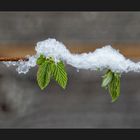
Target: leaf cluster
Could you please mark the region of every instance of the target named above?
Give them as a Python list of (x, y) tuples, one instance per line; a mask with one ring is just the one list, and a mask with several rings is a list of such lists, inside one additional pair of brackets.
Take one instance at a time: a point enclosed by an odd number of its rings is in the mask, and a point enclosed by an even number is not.
[(109, 90), (110, 95), (112, 99), (112, 102), (115, 102), (118, 98), (120, 95), (120, 81), (121, 75), (122, 74), (113, 72), (110, 70), (108, 70), (103, 77), (102, 81), (102, 85), (100, 85), (104, 88)]
[(67, 75), (64, 63), (61, 60), (58, 62), (56, 64), (52, 57), (48, 58), (44, 58), (46, 57), (42, 55), (41, 54), (39, 58), (38, 58), (36, 62), (39, 67), (38, 69), (37, 76), (37, 81), (39, 86), (42, 90), (47, 87), (50, 82), (51, 79), (53, 79), (64, 89), (66, 88), (68, 77), (67, 79)]

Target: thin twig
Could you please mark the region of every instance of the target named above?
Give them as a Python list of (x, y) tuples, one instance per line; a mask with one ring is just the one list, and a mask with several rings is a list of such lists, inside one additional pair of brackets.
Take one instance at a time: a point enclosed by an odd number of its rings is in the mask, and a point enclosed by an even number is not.
[(0, 61), (20, 61), (18, 60), (28, 61), (28, 58), (22, 57), (0, 57)]

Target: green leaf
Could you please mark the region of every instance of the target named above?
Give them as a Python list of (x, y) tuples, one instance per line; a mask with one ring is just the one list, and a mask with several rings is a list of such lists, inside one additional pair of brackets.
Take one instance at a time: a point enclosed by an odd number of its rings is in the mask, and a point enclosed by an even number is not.
[(61, 61), (59, 61), (59, 62), (55, 64), (55, 62), (53, 58), (52, 57), (48, 58), (44, 58), (46, 57), (42, 55), (41, 54), (39, 58), (38, 58), (36, 63), (40, 66), (39, 67), (37, 74), (37, 80), (39, 87), (43, 90), (49, 83), (52, 77), (53, 77), (58, 84), (63, 88), (65, 89), (66, 88), (67, 80), (67, 74), (66, 72), (64, 63)]
[(108, 71), (105, 75), (104, 77), (103, 75), (103, 79), (102, 84), (101, 86), (105, 88), (107, 88), (107, 85), (111, 82), (112, 78), (113, 75), (111, 71)]
[(44, 55), (39, 55), (41, 56), (37, 59), (36, 63), (39, 65), (40, 65), (44, 62), (45, 62), (46, 59)]
[(67, 80), (67, 74), (65, 68), (64, 63), (61, 61), (56, 64), (55, 63), (54, 59), (51, 57), (47, 58), (46, 59), (44, 55), (39, 55), (41, 56), (37, 59), (36, 63), (40, 66), (39, 67), (37, 74), (37, 80), (39, 87), (43, 90), (49, 83), (51, 78), (53, 77), (60, 86), (65, 89), (66, 88)]
[(108, 70), (103, 77), (102, 85), (100, 86), (104, 87), (104, 88), (109, 90), (110, 95), (112, 99), (112, 102), (115, 102), (118, 98), (120, 95), (120, 81), (121, 75), (119, 73), (115, 73), (110, 70)]
[(56, 66), (54, 61), (50, 61), (52, 62), (49, 62), (50, 66), (51, 75), (53, 78), (54, 74), (54, 71)]
[(53, 66), (55, 66), (54, 69), (53, 76), (56, 82), (64, 89), (65, 89), (67, 84), (67, 78), (68, 80), (67, 75), (67, 73), (66, 72), (64, 63), (62, 61), (58, 62), (58, 63)]
[(37, 74), (37, 81), (39, 86), (42, 90), (49, 84), (51, 76), (51, 72), (50, 63), (49, 65), (48, 61), (46, 61), (42, 63), (39, 67)]
[(121, 75), (117, 73), (113, 73), (113, 77), (111, 83), (109, 85), (109, 92), (111, 96), (112, 100), (112, 102), (115, 102), (118, 98), (120, 95), (120, 79)]

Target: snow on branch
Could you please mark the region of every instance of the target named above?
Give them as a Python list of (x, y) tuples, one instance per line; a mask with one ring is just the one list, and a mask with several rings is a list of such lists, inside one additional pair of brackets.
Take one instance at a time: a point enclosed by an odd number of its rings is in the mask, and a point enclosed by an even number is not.
[(94, 70), (107, 70), (105, 74), (102, 78), (102, 82), (101, 86), (106, 89), (108, 89), (113, 102), (117, 100), (120, 94), (120, 81), (121, 75), (124, 71), (126, 73), (131, 71), (136, 72), (140, 72), (140, 62), (135, 63), (129, 59), (126, 59), (119, 51), (114, 49), (109, 45), (97, 49), (93, 52), (78, 54), (73, 54), (66, 48), (64, 44), (54, 39), (49, 38), (48, 40), (38, 42), (35, 48), (36, 52), (36, 54), (32, 56), (28, 56), (24, 58), (12, 58), (11, 60), (7, 58), (1, 58), (0, 61), (4, 61), (2, 62), (8, 66), (8, 67), (12, 65), (17, 67), (16, 69), (20, 75), (20, 73), (22, 73), (26, 74), (30, 69), (30, 68), (34, 67), (38, 64), (37, 81), (39, 86), (42, 90), (47, 87), (47, 86), (52, 78), (64, 89), (66, 88), (68, 77), (67, 79), (67, 74), (64, 63), (65, 63), (74, 67), (79, 70), (79, 69)]
[(24, 59), (22, 59), (17, 62), (11, 62), (13, 61), (6, 62), (2, 62), (8, 66), (12, 65), (17, 66), (17, 69), (18, 73), (22, 73), (26, 74), (29, 70), (31, 68), (36, 66), (36, 61), (40, 55), (41, 54), (43, 54), (46, 58), (53, 57), (56, 63), (60, 60), (61, 60), (67, 64), (72, 66), (78, 69), (85, 69), (94, 70), (101, 69), (99, 70), (109, 69), (113, 72), (117, 72), (120, 73), (132, 71), (136, 72), (140, 72), (140, 62), (135, 63), (129, 59), (126, 59), (119, 51), (114, 49), (109, 45), (97, 49), (93, 52), (78, 54), (73, 54), (66, 48), (64, 44), (54, 39), (49, 38), (48, 40), (38, 42), (35, 48), (36, 51), (36, 55), (27, 57), (28, 61), (24, 61)]

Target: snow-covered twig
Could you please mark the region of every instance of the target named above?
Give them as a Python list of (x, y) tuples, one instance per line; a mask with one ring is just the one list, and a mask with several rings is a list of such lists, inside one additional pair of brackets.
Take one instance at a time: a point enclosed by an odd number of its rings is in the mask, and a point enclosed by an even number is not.
[[(61, 60), (67, 64), (72, 66), (76, 68), (77, 69), (85, 69), (94, 70), (101, 69), (99, 70), (109, 69), (113, 72), (117, 72), (120, 73), (133, 71), (136, 72), (140, 72), (140, 62), (135, 63), (129, 59), (126, 59), (119, 51), (114, 49), (109, 45), (105, 46), (101, 48), (98, 48), (93, 52), (78, 54), (73, 54), (66, 48), (64, 44), (54, 39), (49, 38), (48, 40), (38, 42), (35, 48), (36, 52), (36, 55), (28, 57), (28, 61), (24, 62), (22, 61), (26, 59), (24, 58), (17, 58), (12, 60), (21, 60), (21, 63), (17, 62), (18, 63), (8, 62), (4, 62), (4, 63), (9, 65), (7, 66), (14, 65), (18, 67), (17, 69), (19, 73), (24, 73), (28, 72), (30, 68), (36, 66), (36, 61), (38, 57), (42, 54), (46, 57), (53, 57), (56, 63), (60, 60)], [(4, 60), (11, 60), (9, 59), (2, 60), (6, 61)]]
[(102, 70), (106, 69), (108, 70), (103, 77), (102, 87), (109, 90), (112, 100), (112, 102), (116, 101), (120, 94), (120, 82), (121, 74), (124, 72), (129, 72), (131, 71), (136, 72), (140, 72), (140, 62), (135, 63), (129, 59), (126, 59), (119, 51), (114, 49), (109, 45), (97, 49), (93, 52), (78, 54), (73, 54), (66, 48), (64, 44), (54, 39), (47, 39), (47, 40), (39, 42), (38, 42), (36, 48), (35, 46), (36, 53), (35, 55), (26, 57), (24, 58), (0, 58), (0, 62), (1, 61), (8, 66), (12, 65), (17, 66), (17, 70), (19, 74), (22, 73), (26, 74), (30, 69), (30, 68), (35, 67), (37, 64), (39, 67), (37, 74), (37, 80), (40, 87), (42, 89), (46, 88), (46, 87), (49, 83), (51, 78), (55, 79), (60, 86), (65, 89), (65, 88), (67, 84), (67, 74), (65, 70), (64, 63), (65, 63), (74, 67), (77, 69), (96, 70)]

